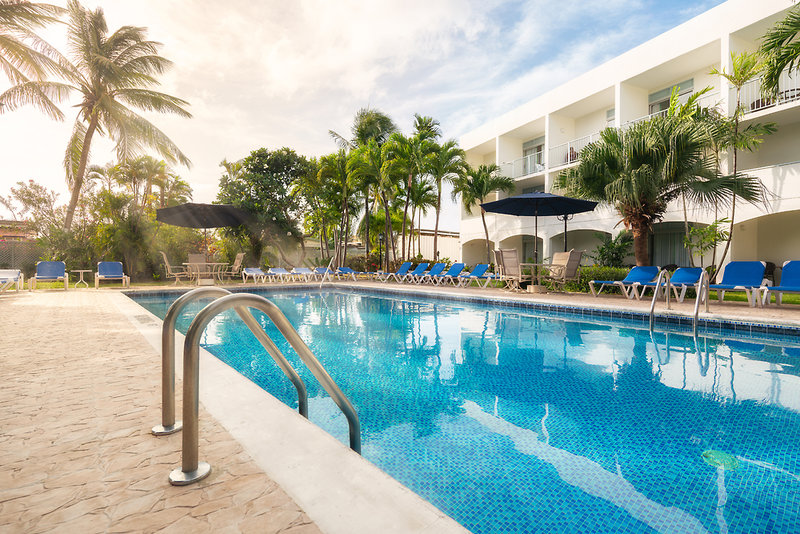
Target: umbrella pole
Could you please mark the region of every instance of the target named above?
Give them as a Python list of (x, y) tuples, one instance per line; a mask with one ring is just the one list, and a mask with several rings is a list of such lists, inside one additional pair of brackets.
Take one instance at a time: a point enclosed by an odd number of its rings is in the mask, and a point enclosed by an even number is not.
[(567, 243), (567, 222), (568, 218), (566, 214), (564, 217), (564, 252), (568, 252)]

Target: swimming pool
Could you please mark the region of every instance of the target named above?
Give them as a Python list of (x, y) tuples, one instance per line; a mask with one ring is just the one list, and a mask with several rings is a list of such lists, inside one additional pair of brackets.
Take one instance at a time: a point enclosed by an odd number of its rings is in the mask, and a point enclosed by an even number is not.
[[(792, 340), (729, 334), (695, 338), (675, 332), (650, 334), (640, 321), (570, 320), (565, 314), (554, 318), (534, 310), (403, 296), (402, 300), (386, 295), (351, 291), (273, 290), (265, 294), (281, 308), (358, 409), (362, 424), (364, 456), (475, 532), (792, 532), (800, 518), (800, 457), (796, 444), (800, 435), (800, 350), (788, 346)], [(233, 316), (222, 316), (205, 331), (204, 347), (291, 406), (296, 403), (295, 391), (252, 337)], [(301, 373), (309, 386), (311, 420), (347, 444), (347, 424), (308, 373)], [(138, 302), (162, 318), (173, 297), (136, 297)], [(183, 332), (200, 304), (178, 322)]]

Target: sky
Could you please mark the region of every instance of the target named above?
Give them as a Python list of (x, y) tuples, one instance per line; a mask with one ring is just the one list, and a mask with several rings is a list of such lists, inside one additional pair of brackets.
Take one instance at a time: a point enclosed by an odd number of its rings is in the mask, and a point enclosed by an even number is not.
[[(439, 120), (445, 138), (455, 138), (695, 16), (719, 4), (719, 0), (261, 0), (83, 0), (85, 8), (103, 8), (111, 32), (124, 25), (146, 26), (150, 39), (164, 43), (159, 54), (175, 63), (160, 79), (159, 90), (188, 101), (193, 118), (144, 114), (170, 137), (192, 162), (191, 168), (175, 167), (174, 171), (192, 186), (196, 203), (215, 200), (222, 160), (235, 161), (262, 147), (272, 150), (286, 146), (309, 158), (336, 151), (329, 129), (348, 137), (355, 112), (366, 106), (389, 115), (405, 134), (411, 132), (415, 112)], [(32, 179), (60, 193), (59, 201), (66, 203), (69, 197), (62, 161), (75, 116), (75, 98), (60, 107), (68, 118), (60, 124), (29, 108), (0, 114), (0, 195), (6, 196), (15, 182)], [(102, 139), (94, 141), (90, 163), (102, 165), (114, 160), (113, 143)], [(439, 228), (457, 232), (459, 212), (448, 196)], [(64, 27), (53, 27), (38, 33), (62, 52), (67, 52)], [(423, 220), (424, 227), (433, 227), (433, 213)], [(0, 73), (0, 93), (9, 85)], [(11, 217), (0, 207), (0, 217)]]

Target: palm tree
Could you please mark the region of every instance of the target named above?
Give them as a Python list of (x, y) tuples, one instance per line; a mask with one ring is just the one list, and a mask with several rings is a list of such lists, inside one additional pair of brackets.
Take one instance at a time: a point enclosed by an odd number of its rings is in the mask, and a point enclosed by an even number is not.
[(791, 9), (785, 18), (771, 27), (763, 37), (759, 52), (764, 61), (762, 83), (762, 92), (773, 95), (777, 93), (781, 74), (787, 69), (792, 70), (800, 65), (800, 42), (797, 37), (800, 32), (800, 5)]
[(88, 168), (86, 179), (93, 181), (98, 181), (102, 182), (106, 191), (111, 192), (113, 188), (114, 183), (121, 183), (121, 178), (120, 173), (122, 169), (117, 163), (110, 162), (103, 166), (93, 165)]
[[(386, 266), (388, 270), (388, 252), (390, 243), (396, 260), (396, 254), (392, 233), (390, 204), (394, 199), (397, 187), (397, 175), (393, 172), (389, 163), (389, 150), (379, 145), (376, 139), (372, 139), (365, 145), (358, 148), (351, 156), (348, 161), (348, 173), (355, 179), (362, 180), (367, 177), (374, 181), (374, 187), (384, 209), (385, 232), (387, 248), (386, 259)], [(369, 226), (369, 218), (365, 217), (367, 226)]]
[[(408, 195), (412, 209), (411, 218), (411, 227), (409, 233), (409, 249), (408, 258), (413, 256), (412, 252), (413, 234), (415, 228), (418, 232), (417, 252), (419, 253), (421, 249), (421, 234), (418, 233), (421, 228), (421, 216), (427, 213), (428, 208), (435, 207), (437, 202), (437, 196), (435, 192), (435, 185), (429, 180), (423, 179), (413, 183), (411, 188), (408, 192)], [(418, 213), (420, 223), (415, 227), (414, 219)]]
[(462, 149), (458, 147), (457, 141), (451, 139), (440, 145), (436, 144), (430, 159), (428, 161), (428, 166), (426, 170), (433, 180), (436, 185), (436, 213), (433, 248), (434, 252), (434, 259), (438, 259), (438, 231), (441, 207), (442, 185), (444, 181), (448, 181), (452, 182), (463, 175), (466, 168), (465, 157), (465, 153)]
[[(731, 59), (732, 69), (730, 73), (714, 68), (709, 74), (723, 76), (736, 91), (736, 99), (734, 112), (730, 122), (733, 122), (723, 131), (728, 133), (726, 145), (732, 149), (732, 176), (738, 176), (738, 149), (753, 150), (760, 143), (764, 134), (771, 134), (776, 130), (775, 125), (771, 123), (765, 125), (757, 124), (749, 124), (745, 130), (740, 132), (740, 120), (744, 112), (741, 103), (741, 88), (750, 80), (755, 77), (762, 68), (759, 55), (751, 53), (744, 52), (739, 54), (731, 53)], [(735, 194), (731, 200), (730, 223), (726, 244), (720, 259), (720, 264), (724, 263), (734, 232), (736, 197)]]
[(19, 0), (0, 0), (0, 68), (6, 75), (13, 86), (0, 95), (0, 113), (13, 110), (25, 105), (32, 104), (54, 119), (63, 120), (64, 116), (53, 101), (63, 99), (68, 93), (68, 87), (61, 83), (45, 80), (50, 75), (59, 75), (62, 71), (62, 56), (52, 47), (36, 35), (34, 31), (52, 23), (56, 23), (65, 10), (58, 6)]
[[(352, 136), (350, 140), (330, 129), (329, 133), (340, 148), (351, 151), (367, 145), (370, 140), (375, 140), (379, 147), (387, 140), (390, 135), (399, 129), (389, 116), (378, 110), (367, 108), (360, 108), (356, 114), (351, 129)], [(370, 226), (369, 222), (370, 212), (370, 190), (375, 184), (368, 179), (363, 184), (363, 189), (365, 201), (364, 211), (366, 220), (365, 231), (365, 257), (369, 256), (370, 244)]]
[[(468, 165), (463, 175), (455, 178), (453, 182), (454, 186), (452, 196), (455, 201), (459, 193), (465, 209), (471, 213), (471, 209), (476, 205), (480, 204), (484, 198), (494, 191), (512, 192), (515, 187), (513, 179), (499, 175), (500, 168), (495, 164), (481, 165), (476, 169)], [(481, 217), (486, 237), (487, 255), (487, 263), (491, 263), (491, 245), (488, 230), (485, 219), (485, 211), (481, 207)]]
[(705, 155), (707, 145), (698, 125), (667, 116), (637, 123), (626, 129), (609, 128), (601, 132), (599, 140), (582, 149), (579, 165), (559, 176), (557, 186), (568, 194), (614, 205), (627, 229), (631, 230), (634, 240), (634, 249), (637, 265), (649, 265), (648, 237), (652, 224), (662, 218), (669, 203), (684, 194), (691, 200), (701, 205), (709, 205), (714, 202), (728, 202), (732, 196), (737, 195), (753, 203), (763, 198), (763, 190), (758, 179), (742, 176), (722, 176), (715, 172)]
[(123, 26), (110, 35), (102, 9), (91, 11), (85, 9), (75, 0), (69, 0), (68, 42), (77, 62), (67, 65), (67, 76), (72, 88), (82, 94), (78, 114), (68, 146), (64, 162), (72, 192), (64, 224), (65, 230), (70, 228), (88, 160), (92, 139), (95, 133), (106, 134), (116, 142), (117, 160), (128, 161), (145, 147), (151, 147), (171, 163), (179, 162), (188, 166), (190, 161), (167, 136), (131, 108), (164, 113), (173, 113), (183, 117), (192, 117), (184, 108), (189, 103), (176, 97), (148, 89), (158, 83), (154, 75), (163, 73), (172, 63), (157, 54), (160, 43), (147, 40), (145, 28)]
[(192, 201), (192, 189), (187, 181), (172, 173), (168, 173), (162, 180), (155, 182), (159, 190), (159, 207), (164, 207), (173, 206)]
[(350, 220), (350, 214), (349, 209), (353, 199), (350, 185), (352, 181), (348, 169), (348, 158), (344, 149), (340, 149), (337, 153), (327, 155), (320, 158), (318, 175), (321, 182), (326, 182), (336, 186), (339, 195), (339, 221), (338, 232), (335, 232), (336, 238), (334, 257), (334, 265), (341, 266), (346, 260), (346, 248), (349, 236)]

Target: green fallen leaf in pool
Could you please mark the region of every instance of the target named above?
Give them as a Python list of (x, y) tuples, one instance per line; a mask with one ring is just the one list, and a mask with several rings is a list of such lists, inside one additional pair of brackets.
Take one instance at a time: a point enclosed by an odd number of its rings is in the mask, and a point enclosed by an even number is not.
[(714, 467), (718, 467), (722, 466), (725, 471), (732, 471), (738, 469), (739, 465), (739, 461), (735, 456), (721, 451), (711, 450), (706, 450), (701, 455), (704, 461), (708, 464)]

